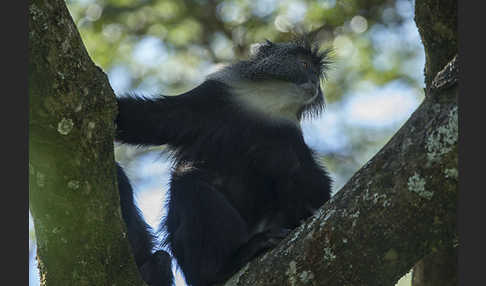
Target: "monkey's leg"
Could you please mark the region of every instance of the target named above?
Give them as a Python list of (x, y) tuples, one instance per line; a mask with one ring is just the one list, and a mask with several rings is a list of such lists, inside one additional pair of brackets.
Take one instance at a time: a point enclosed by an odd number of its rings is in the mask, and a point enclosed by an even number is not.
[(122, 168), (117, 163), (117, 170), (118, 184), (122, 216), (126, 224), (128, 239), (131, 245), (135, 257), (136, 263), (144, 280), (150, 285), (159, 286), (168, 286), (172, 284), (172, 277), (170, 256), (165, 251), (158, 251), (152, 255), (152, 250), (154, 242), (154, 237), (151, 232), (149, 227), (143, 219), (138, 208), (136, 207), (133, 196), (133, 190), (127, 177)]
[(210, 184), (213, 181), (200, 170), (192, 170), (182, 175), (176, 175), (172, 178), (168, 213), (165, 224), (167, 235), (166, 241), (169, 245), (174, 256), (182, 269), (188, 284), (195, 286), (206, 286), (222, 280), (219, 274), (235, 251), (248, 240), (248, 232), (246, 223), (236, 210), (216, 187)]
[(223, 269), (220, 271), (218, 276), (220, 280), (216, 281), (221, 283), (226, 281), (242, 267), (247, 263), (259, 255), (269, 250), (277, 245), (281, 240), (287, 236), (291, 229), (275, 227), (262, 232), (258, 233), (253, 236), (232, 255)]

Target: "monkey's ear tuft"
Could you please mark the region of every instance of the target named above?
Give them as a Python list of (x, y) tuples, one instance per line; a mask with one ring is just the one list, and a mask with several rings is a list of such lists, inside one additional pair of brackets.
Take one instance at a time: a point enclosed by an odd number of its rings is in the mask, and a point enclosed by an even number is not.
[(262, 43), (255, 43), (251, 45), (250, 46), (250, 56), (255, 56), (258, 54), (262, 54), (268, 49), (270, 48), (275, 44), (268, 40), (264, 40), (266, 41)]
[(254, 43), (250, 45), (250, 56), (255, 56), (259, 51), (262, 45), (265, 45), (262, 43)]

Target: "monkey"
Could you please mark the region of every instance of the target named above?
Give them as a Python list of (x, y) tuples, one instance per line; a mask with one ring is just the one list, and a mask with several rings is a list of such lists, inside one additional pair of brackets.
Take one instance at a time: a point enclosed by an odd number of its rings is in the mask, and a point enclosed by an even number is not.
[(143, 279), (150, 285), (163, 286), (172, 285), (171, 256), (176, 259), (188, 285), (205, 286), (224, 282), (249, 261), (275, 246), (293, 229), (330, 199), (332, 180), (326, 168), (317, 161), (315, 152), (305, 144), (299, 121), (308, 116), (317, 116), (323, 109), (325, 104), (322, 87), (330, 62), (329, 49), (322, 50), (312, 37), (303, 34), (288, 42), (272, 42), (268, 40), (253, 46), (249, 57), (229, 65), (211, 74), (198, 86), (180, 95), (149, 98), (134, 96), (117, 97), (118, 110), (115, 139), (119, 142), (138, 146), (167, 145), (173, 158), (166, 215), (162, 220), (159, 232), (165, 234), (160, 247), (167, 247), (171, 255), (161, 249), (153, 253), (154, 238), (133, 202), (133, 191), (123, 169), (117, 164), (118, 180), (123, 218), (127, 226), (128, 237)]

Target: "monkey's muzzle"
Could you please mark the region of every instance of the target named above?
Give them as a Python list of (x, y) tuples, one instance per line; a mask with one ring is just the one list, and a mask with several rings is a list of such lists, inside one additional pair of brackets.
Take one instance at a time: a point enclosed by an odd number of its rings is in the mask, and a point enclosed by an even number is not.
[(307, 104), (313, 101), (318, 95), (318, 84), (311, 81), (308, 81), (308, 82), (301, 84), (299, 84), (299, 89), (300, 87), (303, 91), (305, 104)]

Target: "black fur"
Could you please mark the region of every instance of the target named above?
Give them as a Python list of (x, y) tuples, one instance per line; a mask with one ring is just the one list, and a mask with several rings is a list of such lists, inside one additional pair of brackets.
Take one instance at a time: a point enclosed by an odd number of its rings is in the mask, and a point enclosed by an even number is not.
[[(236, 67), (242, 76), (251, 80), (262, 80), (270, 78), (275, 78), (298, 83), (302, 83), (313, 77), (325, 79), (330, 63), (329, 57), (330, 49), (320, 50), (318, 43), (313, 43), (313, 41), (304, 35), (297, 38), (292, 42), (276, 43), (267, 40), (265, 43), (261, 44), (256, 53), (248, 60), (241, 61), (232, 67)], [(312, 71), (308, 72), (306, 71), (296, 72), (295, 55), (301, 55), (309, 58), (313, 65)]]
[[(203, 84), (184, 94), (151, 99), (132, 97), (118, 98), (119, 114), (117, 120), (117, 141), (138, 145), (169, 145), (175, 160), (170, 186), (168, 213), (161, 226), (161, 231), (166, 232), (164, 243), (170, 250), (180, 266), (189, 285), (204, 286), (224, 281), (251, 259), (272, 247), (292, 229), (297, 226), (330, 198), (331, 181), (325, 170), (315, 161), (313, 153), (305, 143), (300, 129), (293, 121), (279, 120), (267, 120), (240, 106), (233, 100), (230, 87), (217, 80), (206, 80)], [(127, 222), (129, 239), (133, 245), (138, 266), (146, 265), (147, 271), (142, 267), (142, 275), (152, 285), (170, 285), (172, 278), (157, 279), (170, 271), (170, 260), (153, 259), (146, 242), (151, 241), (146, 224), (140, 219), (131, 199), (131, 190), (127, 189), (128, 181), (119, 168), (120, 188), (124, 218)], [(157, 267), (164, 268), (156, 272)]]
[(117, 169), (118, 185), (120, 197), (120, 202), (122, 213), (122, 217), (126, 224), (128, 235), (128, 239), (131, 244), (136, 263), (140, 270), (143, 279), (152, 285), (165, 286), (171, 286), (173, 279), (172, 277), (170, 256), (165, 251), (158, 251), (152, 255), (152, 250), (154, 245), (155, 239), (152, 234), (150, 226), (146, 224), (134, 202), (133, 190), (129, 181), (121, 166), (117, 164)]

